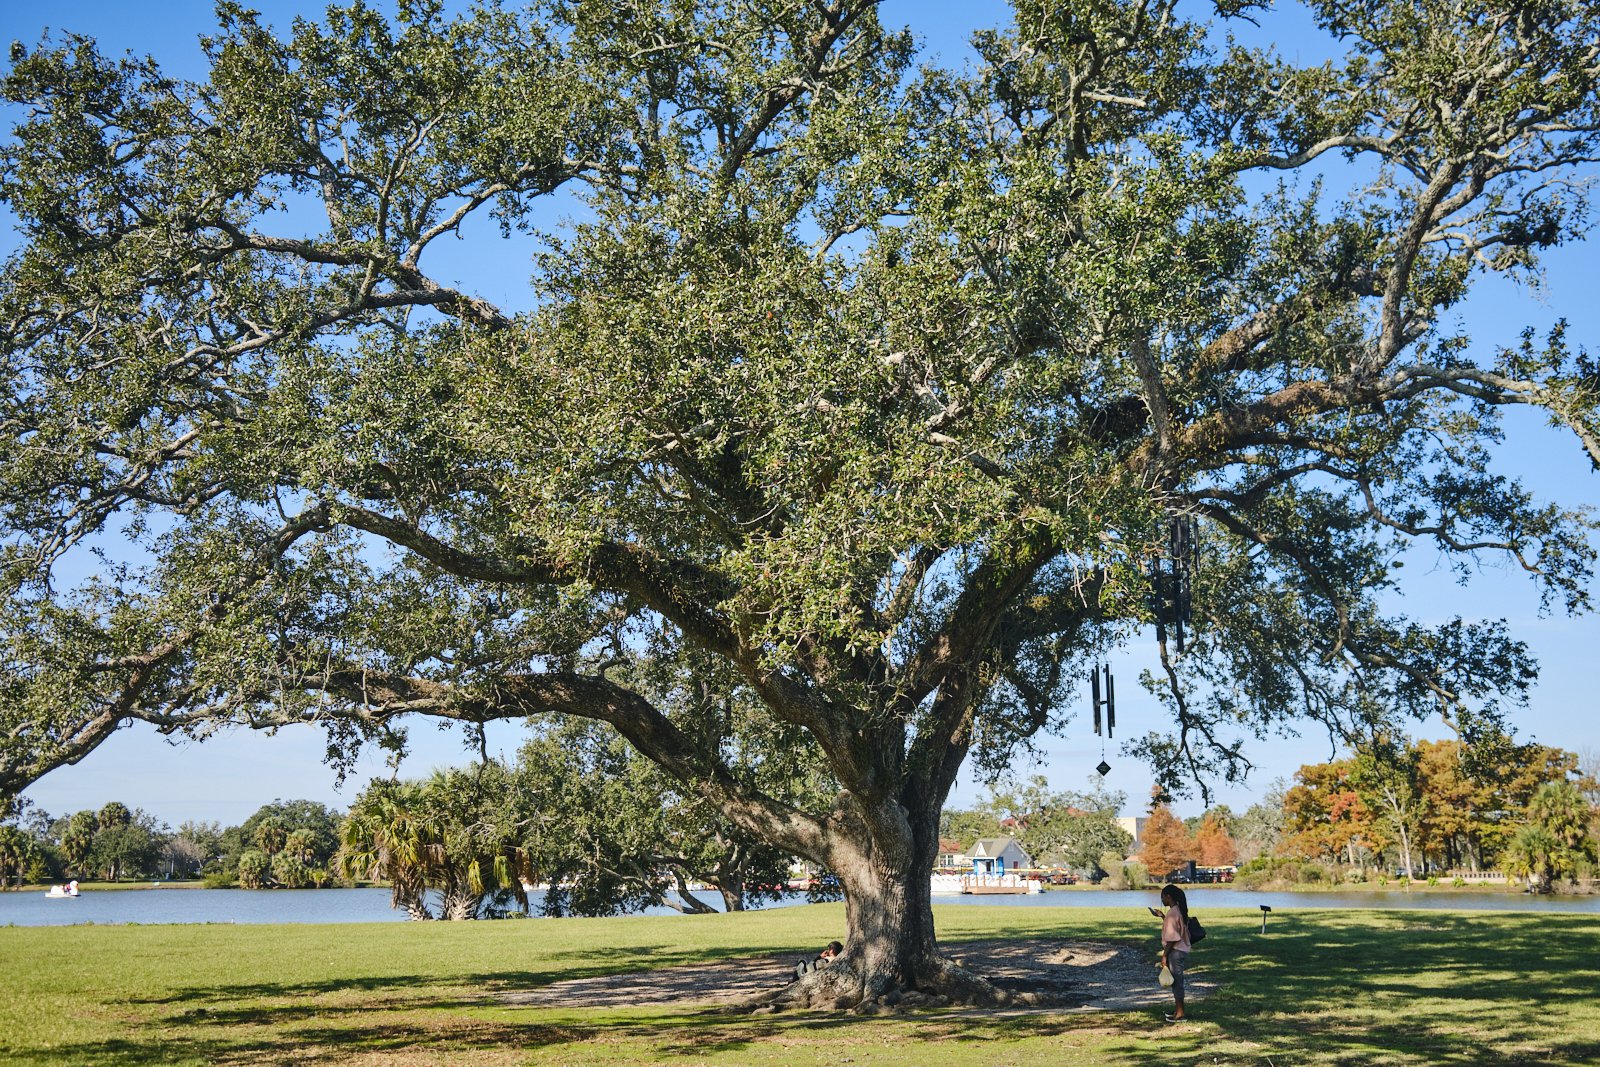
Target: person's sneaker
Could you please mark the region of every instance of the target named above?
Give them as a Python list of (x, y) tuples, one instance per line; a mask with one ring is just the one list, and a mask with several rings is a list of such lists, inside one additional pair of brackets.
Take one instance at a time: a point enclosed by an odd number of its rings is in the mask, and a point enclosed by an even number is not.
[(1164, 1013), (1164, 1020), (1170, 1023), (1184, 1021), (1186, 1017), (1177, 1015), (1173, 1013)]

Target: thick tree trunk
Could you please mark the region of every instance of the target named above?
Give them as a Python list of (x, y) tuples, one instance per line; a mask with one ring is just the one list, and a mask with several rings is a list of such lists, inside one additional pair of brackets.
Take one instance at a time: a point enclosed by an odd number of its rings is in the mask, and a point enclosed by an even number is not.
[(724, 911), (729, 913), (744, 911), (746, 907), (742, 884), (738, 882), (730, 883), (718, 881), (717, 888), (722, 897), (724, 905)]
[(725, 912), (746, 911), (743, 872), (744, 850), (737, 844), (725, 844), (724, 852), (718, 861), (714, 877), (714, 885), (722, 896)]
[[(807, 975), (783, 990), (760, 1000), (764, 1003), (874, 1010), (903, 1003), (992, 1005), (1016, 999), (943, 955), (937, 943), (931, 906), (931, 874), (937, 854), (937, 810), (914, 815), (892, 802), (865, 816), (862, 828), (841, 837), (827, 865), (839, 878), (846, 901), (846, 928), (839, 935), (845, 952), (833, 963)], [(819, 932), (818, 950), (830, 938)]]
[(838, 872), (846, 900), (845, 960), (860, 973), (862, 998), (875, 998), (901, 985), (915, 989), (915, 979), (923, 963), (938, 956), (927, 884), (918, 893), (918, 882), (927, 883), (927, 877), (918, 878), (910, 865), (884, 865), (864, 859)]

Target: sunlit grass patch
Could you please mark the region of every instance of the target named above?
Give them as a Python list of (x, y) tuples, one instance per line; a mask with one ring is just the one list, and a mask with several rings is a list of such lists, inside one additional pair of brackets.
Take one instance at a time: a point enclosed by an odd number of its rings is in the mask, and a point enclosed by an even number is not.
[[(1296, 911), (1283, 914), (1264, 937), (1254, 913), (1207, 910), (1211, 936), (1193, 957), (1195, 975), (1222, 983), (1217, 993), (1193, 1006), (1195, 1021), (1168, 1027), (1155, 1012), (946, 1012), (867, 1018), (818, 1011), (754, 1017), (690, 1006), (594, 1009), (507, 1004), (498, 996), (562, 980), (814, 948), (821, 935), (844, 928), (840, 905), (820, 905), (739, 915), (479, 923), (1, 928), (0, 1060), (17, 1063), (158, 1064), (178, 1063), (589, 1064), (779, 1065), (817, 1063), (905, 1067), (918, 1062), (989, 1067), (996, 1063), (1394, 1064), (1581, 1063), (1600, 1059), (1600, 1004), (1577, 990), (1600, 988), (1600, 938), (1594, 916), (1502, 913), (1418, 917), (1414, 912)], [(940, 937), (960, 955), (962, 942), (988, 938), (1151, 939), (1153, 925), (1128, 909), (1022, 908), (939, 905)]]

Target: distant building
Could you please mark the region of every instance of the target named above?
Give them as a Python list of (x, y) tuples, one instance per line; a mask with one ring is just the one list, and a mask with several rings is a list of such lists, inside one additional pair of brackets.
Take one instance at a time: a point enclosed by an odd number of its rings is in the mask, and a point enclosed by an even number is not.
[(1019, 869), (1034, 867), (1033, 861), (1012, 836), (977, 840), (970, 851), (970, 861), (973, 873), (990, 874), (1000, 874)]
[(952, 839), (940, 838), (938, 846), (938, 852), (935, 868), (956, 868), (969, 866), (970, 860), (958, 840)]
[(1131, 835), (1133, 839), (1128, 851), (1129, 856), (1137, 853), (1141, 847), (1143, 830), (1148, 821), (1147, 817), (1140, 816), (1138, 817), (1120, 817), (1116, 819), (1116, 824)]

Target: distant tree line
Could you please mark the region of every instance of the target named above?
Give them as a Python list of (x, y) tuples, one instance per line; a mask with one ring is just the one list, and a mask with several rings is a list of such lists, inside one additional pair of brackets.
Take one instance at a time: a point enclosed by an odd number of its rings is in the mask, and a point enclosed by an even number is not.
[(1363, 879), (1371, 869), (1411, 878), (1453, 871), (1500, 871), (1529, 879), (1540, 890), (1596, 877), (1597, 805), (1600, 801), (1595, 759), (1537, 744), (1504, 744), (1484, 753), (1454, 740), (1436, 741), (1381, 738), (1356, 748), (1347, 758), (1301, 768), (1285, 797), (1284, 838), (1276, 851), (1284, 859), (1321, 862), (1336, 867), (1345, 879)]
[(204, 877), (209, 884), (253, 887), (327, 885), (331, 879), (329, 868), (338, 846), (339, 813), (311, 800), (275, 801), (260, 808), (240, 825), (223, 828), (220, 823), (185, 821), (175, 830), (143, 811), (114, 800), (99, 808), (56, 818), (23, 797), (0, 825), (0, 885), (11, 886), (69, 881), (191, 880)]
[(1126, 795), (1096, 789), (1088, 793), (1052, 792), (1042, 776), (1021, 785), (1001, 783), (977, 807), (944, 812), (941, 834), (965, 847), (981, 837), (1013, 836), (1037, 864), (1120, 885), (1165, 878), (1192, 862), (1203, 867), (1238, 867), (1241, 883), (1438, 877), (1441, 872), (1499, 871), (1528, 880), (1539, 890), (1592, 882), (1600, 871), (1600, 758), (1536, 744), (1505, 743), (1475, 750), (1456, 742), (1380, 738), (1359, 746), (1347, 758), (1300, 767), (1292, 785), (1277, 781), (1262, 799), (1240, 815), (1222, 804), (1180, 821), (1159, 789), (1154, 792), (1136, 852), (1132, 837), (1116, 823)]
[(1035, 775), (1021, 785), (1005, 782), (992, 786), (987, 797), (972, 809), (947, 809), (942, 820), (942, 836), (966, 846), (980, 837), (1013, 836), (1039, 867), (1061, 869), (1095, 881), (1110, 879), (1113, 884), (1141, 884), (1148, 877), (1160, 878), (1192, 861), (1204, 866), (1229, 866), (1271, 850), (1280, 838), (1282, 821), (1282, 790), (1275, 787), (1264, 800), (1240, 815), (1222, 804), (1191, 820), (1178, 820), (1161, 792), (1155, 790), (1137, 851), (1131, 834), (1117, 821), (1128, 797), (1096, 785), (1086, 792), (1051, 791), (1044, 777)]
[[(184, 821), (175, 831), (119, 801), (57, 819), (23, 799), (0, 825), (0, 886), (58, 881), (204, 878), (208, 885), (293, 888), (372, 881), (388, 885), (395, 905), (416, 918), (473, 919), (531, 910), (530, 888), (539, 884), (542, 914), (609, 915), (663, 904), (689, 913), (744, 909), (774, 899), (784, 890), (792, 858), (744, 834), (629, 748), (609, 727), (550, 719), (510, 762), (487, 760), (415, 781), (373, 781), (344, 815), (313, 800), (274, 800), (236, 826)], [(1241, 814), (1221, 804), (1180, 820), (1161, 791), (1154, 790), (1137, 848), (1118, 820), (1127, 795), (1097, 785), (1086, 791), (1053, 791), (1044, 776), (998, 783), (975, 808), (946, 810), (940, 835), (964, 847), (983, 837), (1013, 836), (1037, 864), (1124, 886), (1165, 878), (1192, 861), (1201, 867), (1237, 867), (1241, 884), (1437, 876), (1439, 872), (1501, 869), (1545, 889), (1595, 879), (1600, 828), (1600, 758), (1534, 744), (1506, 744), (1487, 760), (1457, 742), (1379, 739), (1336, 761), (1304, 766)], [(773, 791), (812, 788), (799, 768), (766, 767)]]
[[(416, 918), (473, 918), (531, 909), (530, 886), (542, 887), (537, 910), (546, 915), (611, 915), (659, 905), (693, 913), (742, 910), (777, 898), (784, 890), (793, 858), (738, 828), (714, 807), (637, 754), (610, 726), (552, 718), (535, 724), (535, 735), (510, 763), (492, 760), (437, 773), (422, 782), (375, 782), (358, 797), (342, 827), (341, 876), (382, 880), (391, 885), (395, 905)], [(794, 796), (816, 786), (799, 768), (770, 759), (757, 771), (773, 794)]]
[[(395, 906), (415, 918), (471, 919), (531, 910), (530, 886), (542, 886), (538, 909), (546, 915), (610, 915), (659, 905), (696, 913), (742, 910), (778, 898), (785, 890), (793, 858), (739, 830), (724, 815), (640, 756), (609, 726), (552, 719), (538, 725), (513, 762), (486, 760), (414, 781), (374, 780), (343, 814), (312, 800), (274, 800), (236, 826), (184, 821), (176, 831), (118, 802), (56, 820), (24, 799), (0, 825), (0, 885), (14, 886), (67, 880), (202, 879), (211, 887), (299, 888), (372, 881), (389, 886)], [(758, 771), (774, 795), (796, 796), (819, 787), (800, 767), (769, 759)]]

